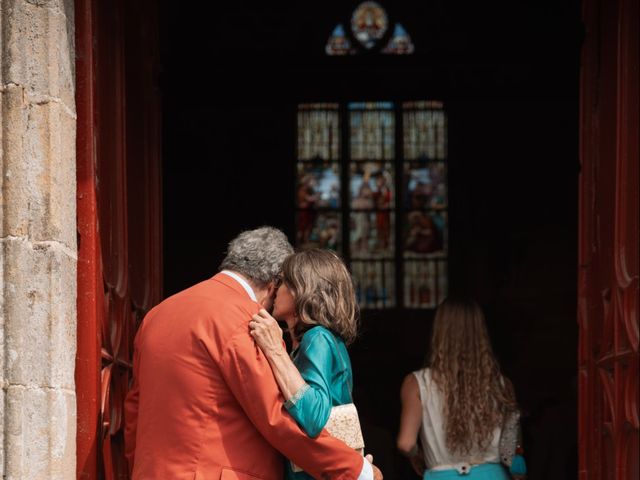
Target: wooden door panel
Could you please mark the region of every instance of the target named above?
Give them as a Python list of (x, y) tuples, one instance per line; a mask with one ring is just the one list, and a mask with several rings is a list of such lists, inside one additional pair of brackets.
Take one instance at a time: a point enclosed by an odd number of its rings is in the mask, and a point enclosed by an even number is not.
[[(78, 293), (78, 351), (76, 376), (78, 389), (78, 478), (95, 479), (127, 479), (128, 473), (123, 441), (124, 400), (130, 384), (134, 335), (143, 316), (161, 298), (161, 275), (159, 101), (157, 89), (157, 18), (153, 0), (130, 2), (123, 0), (104, 1), (77, 0), (78, 90), (78, 208), (79, 246)], [(86, 388), (93, 395), (82, 395)]]
[(579, 471), (581, 479), (597, 480), (604, 479), (626, 480), (638, 478), (639, 458), (638, 349), (639, 249), (639, 140), (638, 135), (640, 104), (638, 100), (640, 43), (638, 34), (640, 17), (637, 0), (586, 0), (583, 5), (583, 16), (587, 33), (583, 49), (581, 80), (581, 146), (579, 257), (579, 292), (578, 319), (580, 328), (579, 347)]

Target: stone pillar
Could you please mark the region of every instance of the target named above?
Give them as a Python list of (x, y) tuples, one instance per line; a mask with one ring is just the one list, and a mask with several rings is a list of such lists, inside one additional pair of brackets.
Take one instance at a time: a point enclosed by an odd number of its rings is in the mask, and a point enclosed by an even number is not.
[(0, 0), (0, 220), (0, 379), (2, 386), (0, 403), (0, 476), (5, 479), (75, 479), (76, 399), (74, 381), (76, 338), (76, 236), (75, 137), (76, 121), (74, 91), (74, 33), (73, 0)]

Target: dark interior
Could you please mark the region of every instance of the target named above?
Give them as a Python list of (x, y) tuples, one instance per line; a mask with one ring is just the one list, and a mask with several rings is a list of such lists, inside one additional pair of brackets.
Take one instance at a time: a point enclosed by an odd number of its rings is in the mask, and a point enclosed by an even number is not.
[[(449, 121), (450, 291), (471, 295), (482, 305), (503, 371), (513, 380), (524, 415), (524, 446), (531, 479), (577, 478), (576, 391), (577, 332), (576, 313), (579, 52), (583, 34), (578, 0), (462, 2), (458, 0), (390, 1), (383, 3), (391, 21), (401, 21), (417, 48), (412, 56), (388, 56), (375, 53), (343, 57), (326, 57), (323, 46), (336, 23), (346, 23), (358, 2), (333, 0), (319, 3), (227, 2), (178, 3), (161, 0), (161, 43), (163, 122), (164, 295), (168, 296), (215, 273), (229, 241), (242, 230), (267, 224), (279, 227), (294, 241), (295, 124), (297, 103), (313, 101), (443, 100)], [(396, 309), (362, 312), (360, 339), (350, 348), (355, 378), (355, 401), (360, 411), (367, 446), (388, 479), (417, 478), (406, 460), (395, 452), (395, 440), (400, 412), (399, 389), (403, 376), (422, 366), (426, 354), (433, 311)]]

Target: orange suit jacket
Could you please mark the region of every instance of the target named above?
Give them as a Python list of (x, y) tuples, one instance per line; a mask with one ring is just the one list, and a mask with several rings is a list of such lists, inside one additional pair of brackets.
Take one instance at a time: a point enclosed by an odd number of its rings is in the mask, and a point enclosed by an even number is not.
[(317, 479), (357, 479), (362, 469), (362, 456), (323, 431), (316, 439), (309, 438), (283, 409), (283, 399), (268, 362), (249, 334), (248, 321), (260, 308), (236, 280), (224, 274), (217, 275), (169, 298), (148, 312), (136, 336), (132, 387), (125, 401), (125, 452), (135, 480), (230, 480), (283, 480), (283, 454)]

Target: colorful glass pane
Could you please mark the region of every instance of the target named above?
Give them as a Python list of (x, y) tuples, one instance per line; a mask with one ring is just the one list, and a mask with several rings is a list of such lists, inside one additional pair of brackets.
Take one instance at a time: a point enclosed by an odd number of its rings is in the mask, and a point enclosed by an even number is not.
[(304, 104), (299, 106), (298, 113), (298, 160), (305, 160), (320, 159), (325, 160), (336, 160), (340, 158), (340, 146), (339, 113), (337, 104)]
[(388, 209), (393, 208), (395, 201), (394, 170), (393, 164), (378, 162), (352, 162), (350, 168), (350, 189), (351, 207), (354, 209)]
[(395, 118), (392, 104), (386, 103), (355, 103), (349, 104), (350, 116), (350, 156), (352, 160), (392, 160), (395, 156)]
[(400, 55), (411, 54), (414, 52), (415, 48), (408, 33), (400, 23), (396, 23), (393, 34), (387, 45), (381, 52), (385, 54), (393, 54)]
[(404, 254), (405, 258), (444, 256), (446, 253), (447, 237), (447, 216), (446, 212), (428, 212), (415, 210), (408, 213), (405, 218)]
[(296, 237), (297, 245), (301, 248), (315, 248), (330, 249), (336, 251), (340, 251), (341, 239), (341, 215), (336, 212), (326, 212), (311, 210), (300, 210), (297, 212), (296, 225)]
[(446, 118), (442, 103), (437, 101), (403, 102), (403, 122), (402, 129), (404, 162), (403, 169), (403, 203), (407, 212), (404, 218), (403, 230), (404, 306), (410, 308), (434, 308), (447, 296), (448, 285), (447, 258), (448, 232), (448, 190), (446, 176), (447, 136)]
[(351, 265), (357, 300), (361, 308), (374, 308), (378, 309), (394, 307), (396, 295), (395, 286), (395, 266), (393, 261), (353, 261)]
[(388, 27), (388, 20), (386, 12), (378, 3), (371, 1), (367, 1), (360, 4), (353, 12), (351, 22), (351, 27), (355, 38), (367, 49), (372, 48), (384, 35)]
[(394, 253), (394, 235), (395, 213), (387, 211), (365, 212), (356, 212), (352, 211), (350, 217), (350, 249), (352, 258), (392, 258)]
[(318, 208), (339, 208), (341, 204), (340, 173), (340, 167), (338, 163), (320, 162), (315, 163), (309, 162), (298, 162), (296, 203), (296, 207), (301, 209)]
[(404, 181), (405, 207), (409, 209), (447, 209), (447, 198), (446, 177), (445, 164), (441, 162), (424, 164), (416, 164), (404, 163)]
[(347, 37), (344, 28), (342, 24), (338, 24), (334, 29), (326, 44), (325, 51), (327, 55), (347, 55), (353, 53), (351, 47), (351, 43)]
[(403, 125), (404, 155), (405, 160), (426, 159), (433, 159), (444, 160), (447, 154), (446, 137), (446, 119), (444, 111), (431, 109), (418, 109), (414, 110), (405, 110), (403, 114)]
[(404, 305), (408, 308), (434, 308), (437, 304), (437, 285), (436, 281), (437, 277), (436, 266), (436, 262), (421, 262), (409, 261), (404, 263)]

